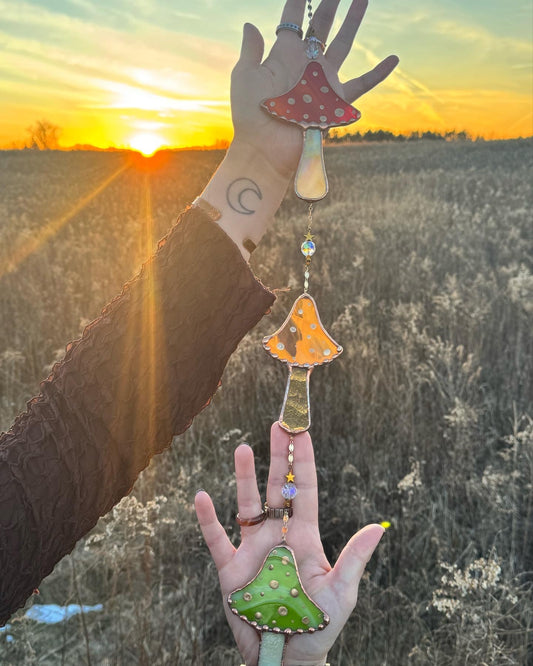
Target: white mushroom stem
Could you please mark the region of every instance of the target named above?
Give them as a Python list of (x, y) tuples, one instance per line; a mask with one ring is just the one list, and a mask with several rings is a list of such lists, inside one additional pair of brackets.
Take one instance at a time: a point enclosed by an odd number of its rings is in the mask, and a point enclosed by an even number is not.
[(309, 201), (317, 201), (322, 199), (327, 195), (328, 189), (328, 183), (325, 168), (323, 154), (323, 145), (322, 130), (318, 128), (309, 128), (304, 131), (303, 149), (296, 175), (295, 182), (295, 192), (299, 198)]
[(258, 666), (282, 666), (283, 662), (283, 654), (285, 646), (286, 638), (285, 634), (279, 633), (263, 632), (261, 638), (260, 649), (259, 653)]

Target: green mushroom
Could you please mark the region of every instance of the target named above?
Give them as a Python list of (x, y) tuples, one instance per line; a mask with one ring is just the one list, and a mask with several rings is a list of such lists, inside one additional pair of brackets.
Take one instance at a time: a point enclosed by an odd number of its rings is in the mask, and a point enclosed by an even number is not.
[(328, 615), (312, 601), (305, 591), (299, 577), (293, 551), (287, 545), (279, 545), (272, 549), (267, 555), (259, 572), (247, 585), (232, 592), (228, 597), (228, 603), (232, 612), (261, 633), (261, 643), (258, 666), (278, 666), (282, 664), (283, 653), (286, 641), (291, 635), (309, 633), (324, 629), (329, 622)]

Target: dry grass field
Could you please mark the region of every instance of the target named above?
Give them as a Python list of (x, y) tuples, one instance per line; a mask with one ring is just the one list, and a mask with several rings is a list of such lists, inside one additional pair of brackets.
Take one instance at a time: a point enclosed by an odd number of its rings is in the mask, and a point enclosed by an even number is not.
[[(330, 147), (326, 152), (331, 196), (315, 210), (316, 252), (310, 284), (326, 327), (346, 351), (333, 365), (316, 370), (312, 383), (313, 434), (318, 464), (321, 527), (326, 553), (333, 561), (350, 534), (369, 521), (392, 523), (364, 577), (356, 610), (329, 657), (337, 666), (458, 665), (524, 665), (533, 659), (533, 307), (532, 140), (497, 142), (421, 142)], [(195, 491), (202, 486), (213, 494), (222, 521), (237, 539), (232, 461), (235, 444), (247, 440), (257, 452), (259, 474), (266, 480), (269, 424), (277, 418), (285, 384), (285, 370), (266, 355), (259, 342), (282, 321), (301, 285), (299, 245), (305, 224), (305, 206), (289, 193), (272, 231), (254, 255), (253, 270), (269, 287), (293, 289), (281, 294), (272, 312), (244, 340), (226, 369), (222, 388), (190, 430), (144, 472), (131, 496), (121, 502), (53, 572), (31, 603), (103, 604), (103, 609), (54, 625), (39, 624), (19, 613), (0, 636), (0, 664), (184, 665), (227, 666), (241, 663), (224, 619), (214, 570), (191, 511)], [(196, 196), (223, 155), (218, 152), (177, 152), (151, 169), (121, 153), (25, 152), (0, 153), (0, 429), (7, 429), (64, 348), (131, 277), (182, 208)]]

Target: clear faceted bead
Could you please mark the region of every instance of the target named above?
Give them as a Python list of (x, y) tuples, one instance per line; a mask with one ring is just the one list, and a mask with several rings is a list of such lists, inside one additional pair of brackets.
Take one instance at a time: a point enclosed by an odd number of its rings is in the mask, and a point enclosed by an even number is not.
[(297, 489), (293, 482), (288, 482), (284, 484), (284, 485), (281, 492), (284, 499), (289, 500), (293, 500), (297, 493)]
[(302, 244), (301, 247), (301, 251), (304, 256), (308, 257), (313, 256), (316, 250), (316, 247), (314, 242), (309, 240), (305, 240)]

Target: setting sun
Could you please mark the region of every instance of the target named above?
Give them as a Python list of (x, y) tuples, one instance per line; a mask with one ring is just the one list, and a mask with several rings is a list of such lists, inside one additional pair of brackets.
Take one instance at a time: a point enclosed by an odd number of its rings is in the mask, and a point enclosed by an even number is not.
[(159, 149), (163, 147), (164, 141), (161, 136), (157, 135), (157, 134), (145, 132), (134, 135), (130, 138), (129, 143), (131, 148), (140, 152), (145, 156), (151, 156)]

